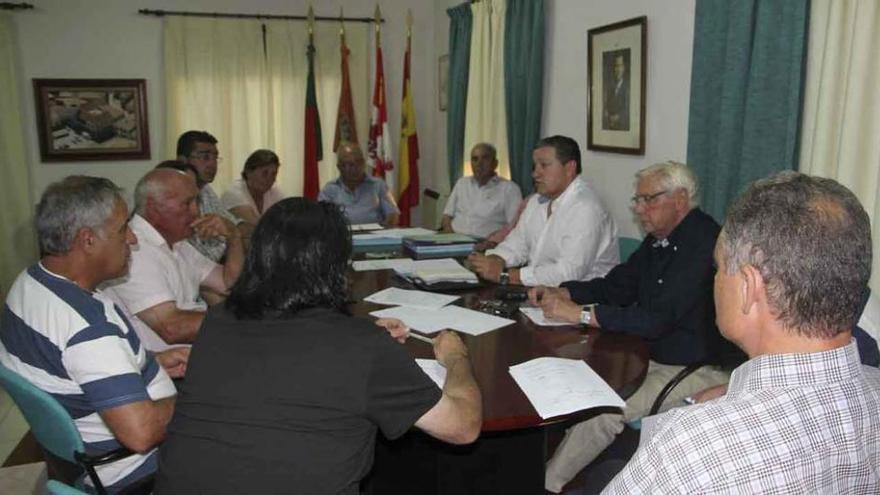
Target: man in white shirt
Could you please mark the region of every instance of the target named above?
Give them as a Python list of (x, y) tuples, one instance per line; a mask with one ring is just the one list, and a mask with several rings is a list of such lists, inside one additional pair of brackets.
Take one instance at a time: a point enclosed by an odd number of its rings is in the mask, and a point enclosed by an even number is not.
[(591, 186), (581, 176), (581, 157), (578, 145), (573, 139), (563, 136), (550, 136), (539, 141), (533, 153), (534, 165), (533, 176), (538, 193), (529, 201), (516, 226), (503, 242), (485, 254), (471, 254), (469, 260), (475, 271), (484, 279), (502, 284), (537, 285), (556, 286), (568, 280), (587, 280), (602, 276), (619, 263), (618, 238), (617, 228), (614, 221)]
[[(214, 214), (200, 216), (197, 204), (198, 190), (194, 181), (187, 174), (171, 169), (155, 169), (143, 177), (135, 189), (135, 213), (129, 223), (138, 240), (138, 246), (133, 250), (129, 276), (109, 286), (107, 290), (123, 307), (147, 349), (159, 352), (174, 344), (189, 344), (193, 342), (203, 319), (208, 305), (221, 301), (240, 273), (243, 260), (242, 236), (229, 220)], [(202, 238), (223, 237), (227, 247), (224, 264), (219, 265), (200, 253), (186, 239), (193, 235)]]
[(447, 232), (455, 232), (485, 238), (514, 220), (522, 196), (518, 185), (506, 179), (497, 176), (496, 171), (498, 165), (496, 148), (489, 143), (479, 143), (472, 148), (471, 157), (472, 176), (460, 178), (455, 185), (445, 207), (442, 219), (442, 231)]

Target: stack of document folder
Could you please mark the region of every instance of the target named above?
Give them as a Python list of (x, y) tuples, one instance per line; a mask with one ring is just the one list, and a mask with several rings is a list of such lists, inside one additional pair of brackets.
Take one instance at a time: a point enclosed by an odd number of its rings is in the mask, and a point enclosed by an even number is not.
[(430, 290), (444, 290), (462, 288), (475, 287), (479, 285), (479, 278), (472, 272), (453, 259), (447, 258), (443, 259), (434, 259), (415, 261), (410, 265), (405, 267), (396, 267), (394, 272), (419, 287)]
[(445, 233), (443, 234), (424, 235), (405, 237), (403, 241), (404, 250), (415, 259), (419, 259), (445, 257), (466, 256), (472, 252), (477, 240), (467, 235), (451, 233)]

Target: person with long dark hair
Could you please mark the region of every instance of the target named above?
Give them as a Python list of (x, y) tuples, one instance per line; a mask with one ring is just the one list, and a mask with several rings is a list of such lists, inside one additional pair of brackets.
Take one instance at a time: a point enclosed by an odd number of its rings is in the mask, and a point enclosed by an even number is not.
[(176, 411), (160, 453), (160, 470), (155, 493), (265, 493), (354, 494), (371, 467), (377, 427), (388, 438), (397, 438), (414, 425), (436, 438), (453, 443), (472, 443), (481, 427), (481, 398), (472, 373), (466, 349), (455, 333), (443, 332), (434, 341), (435, 356), (447, 369), (447, 380), (442, 393), (392, 337), (405, 337), (406, 329), (397, 321), (382, 321), (392, 335), (348, 313), (347, 269), (351, 250), (350, 230), (340, 208), (330, 203), (319, 203), (301, 198), (288, 198), (267, 210), (254, 232), (243, 272), (223, 306), (211, 308), (194, 345), (185, 382), (181, 384)]

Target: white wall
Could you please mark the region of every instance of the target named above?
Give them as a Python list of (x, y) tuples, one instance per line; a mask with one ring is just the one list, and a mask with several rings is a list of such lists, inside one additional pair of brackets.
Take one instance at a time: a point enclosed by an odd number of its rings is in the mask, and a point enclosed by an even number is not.
[[(688, 114), (694, 21), (695, 0), (667, 0), (663, 1), (641, 0), (547, 0), (546, 20), (544, 108), (542, 135), (565, 134), (577, 140), (582, 150), (584, 162), (584, 174), (596, 187), (617, 222), (621, 236), (642, 237), (629, 206), (629, 199), (633, 193), (634, 172), (653, 163), (670, 159), (686, 161)], [(645, 156), (636, 156), (586, 150), (587, 114), (587, 30), (643, 15), (647, 15), (647, 95)]]
[[(19, 47), (19, 79), (25, 120), (23, 124), (28, 147), (33, 195), (36, 199), (48, 184), (70, 174), (87, 174), (105, 176), (131, 191), (138, 179), (158, 162), (169, 157), (163, 151), (169, 147), (164, 141), (164, 93), (162, 71), (162, 19), (137, 14), (139, 8), (157, 9), (304, 15), (310, 2), (303, 0), (105, 0), (41, 0), (34, 10), (19, 12), (13, 15)], [(31, 82), (31, 78), (144, 78), (147, 82), (150, 135), (152, 158), (145, 161), (40, 163)], [(386, 22), (383, 26), (383, 43), (390, 128), (396, 151), (400, 121), (401, 82), (405, 44), (405, 23), (407, 7), (413, 12), (412, 81), (420, 140), (421, 156), (420, 169), (429, 172), (434, 167), (436, 112), (436, 55), (434, 46), (435, 10), (431, 0), (385, 0), (380, 3)], [(328, 0), (313, 3), (317, 16), (338, 16), (340, 4), (348, 17), (372, 17), (375, 3), (356, 0)], [(366, 107), (355, 112), (369, 112)]]

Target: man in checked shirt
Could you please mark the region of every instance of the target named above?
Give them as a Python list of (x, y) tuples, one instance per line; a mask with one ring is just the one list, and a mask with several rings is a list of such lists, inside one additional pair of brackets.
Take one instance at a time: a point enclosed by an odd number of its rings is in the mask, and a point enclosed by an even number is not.
[(714, 285), (717, 322), (722, 334), (745, 351), (751, 359), (733, 371), (726, 396), (702, 404), (673, 410), (644, 420), (639, 451), (603, 493), (880, 493), (880, 370), (862, 365), (851, 331), (860, 315), (863, 292), (871, 273), (871, 245), (869, 217), (851, 192), (834, 181), (787, 172), (754, 183), (730, 208), (714, 254), (718, 267)]

